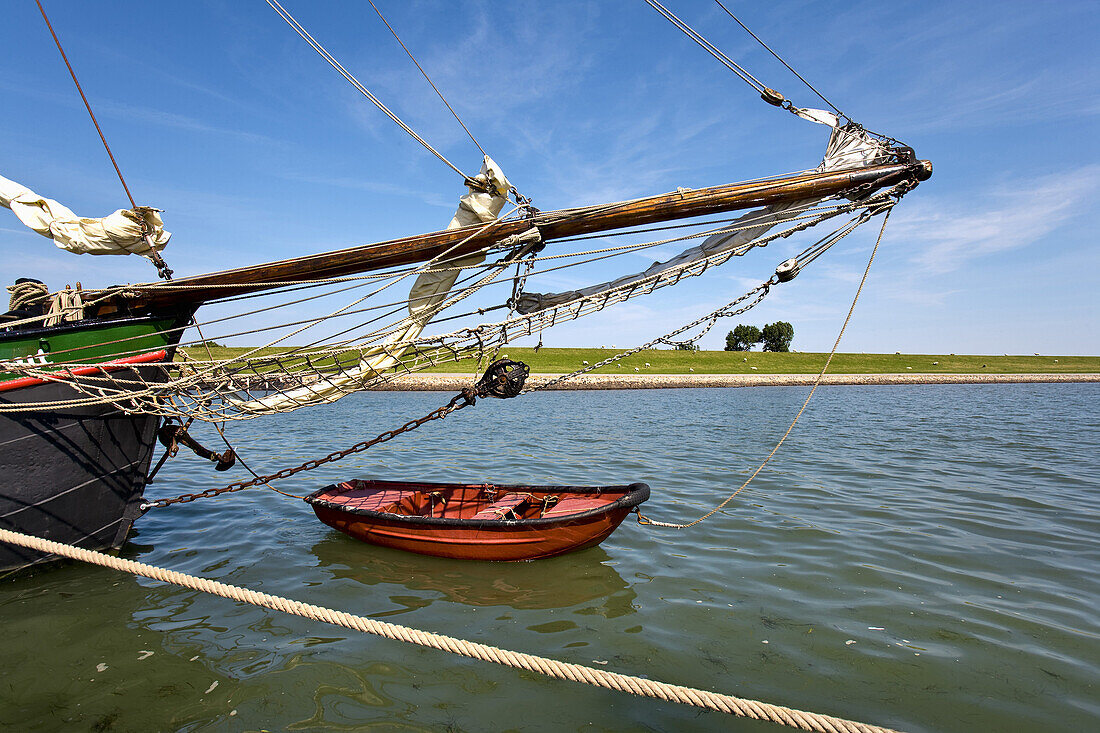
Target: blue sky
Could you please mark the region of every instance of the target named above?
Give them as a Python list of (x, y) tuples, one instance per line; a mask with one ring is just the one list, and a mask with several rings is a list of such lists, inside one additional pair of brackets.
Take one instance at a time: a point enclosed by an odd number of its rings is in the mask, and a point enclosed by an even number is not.
[[(730, 3), (741, 18), (854, 119), (906, 142), (935, 164), (936, 174), (898, 207), (841, 350), (871, 352), (1100, 354), (1098, 220), (1100, 79), (1095, 44), (1100, 16), (1091, 2)], [(138, 201), (160, 207), (174, 236), (165, 254), (178, 274), (200, 273), (444, 228), (463, 189), (457, 177), (387, 120), (307, 47), (263, 2), (113, 3), (44, 2)], [(381, 2), (380, 7), (509, 178), (544, 210), (712, 185), (814, 167), (824, 150), (825, 130), (770, 107), (640, 0), (596, 2)], [(86, 216), (103, 216), (127, 202), (33, 2), (9, 3), (0, 32), (0, 172)], [(366, 3), (288, 1), (283, 4), (354, 74), (459, 166), (476, 172), (481, 158)], [(684, 285), (545, 334), (547, 346), (634, 346), (712, 309), (769, 276), (777, 264), (809, 241), (775, 244)], [(866, 227), (742, 319), (759, 325), (782, 318), (794, 324), (798, 351), (828, 350), (843, 319), (876, 232)], [(151, 279), (152, 268), (137, 258), (94, 258), (64, 253), (0, 210), (0, 282), (33, 275), (55, 286), (80, 280), (87, 286)], [(709, 1), (665, 3), (765, 82), (803, 106), (819, 106), (815, 97)], [(532, 289), (570, 288), (643, 269), (672, 248), (538, 283)], [(717, 349), (733, 322), (717, 327), (702, 344)]]

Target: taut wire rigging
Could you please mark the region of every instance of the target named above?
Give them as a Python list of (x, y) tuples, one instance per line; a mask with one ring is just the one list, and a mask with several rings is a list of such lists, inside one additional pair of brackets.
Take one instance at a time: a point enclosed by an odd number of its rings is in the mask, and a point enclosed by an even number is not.
[(464, 178), (465, 184), (482, 190), (483, 185), (472, 179), (431, 145), (391, 110), (353, 75), (349, 72), (318, 42), (304, 28), (277, 0), (266, 0), (267, 4), (328, 63), (390, 119), (442, 162)]

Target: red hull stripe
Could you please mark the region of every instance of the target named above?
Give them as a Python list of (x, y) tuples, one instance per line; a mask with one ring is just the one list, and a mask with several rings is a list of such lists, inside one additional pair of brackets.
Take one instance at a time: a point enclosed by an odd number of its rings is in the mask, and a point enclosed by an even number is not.
[(82, 367), (74, 369), (60, 371), (52, 375), (52, 379), (47, 380), (34, 377), (24, 377), (0, 382), (0, 392), (23, 388), (47, 383), (57, 380), (63, 380), (75, 377), (99, 374), (125, 369), (127, 365), (160, 362), (167, 358), (167, 350), (160, 350), (154, 352), (128, 357), (107, 362), (100, 365)]

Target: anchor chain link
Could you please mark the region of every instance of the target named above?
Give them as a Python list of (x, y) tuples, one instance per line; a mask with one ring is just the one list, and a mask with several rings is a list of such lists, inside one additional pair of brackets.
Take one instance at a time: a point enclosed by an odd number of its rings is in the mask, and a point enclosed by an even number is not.
[[(651, 348), (660, 343), (674, 343), (670, 339), (709, 321), (701, 333), (685, 343), (690, 343), (696, 341), (708, 332), (720, 318), (737, 316), (753, 308), (768, 295), (772, 286), (778, 281), (773, 277), (718, 309), (665, 335), (626, 351), (621, 352), (601, 361), (553, 379), (527, 390), (528, 393), (551, 389), (559, 384), (616, 362), (640, 352)], [(751, 298), (750, 302), (739, 308), (734, 307)]]
[(444, 405), (419, 418), (408, 422), (398, 428), (386, 431), (375, 437), (317, 459), (312, 459), (297, 466), (284, 469), (275, 473), (233, 483), (223, 487), (144, 503), (140, 506), (143, 512), (151, 509), (192, 502), (198, 499), (215, 497), (228, 493), (240, 491), (273, 481), (282, 479), (335, 462), (411, 431), (430, 421), (444, 418), (451, 413), (475, 404), (478, 397), (510, 398), (519, 395), (530, 369), (525, 363), (505, 359), (499, 359), (490, 365), (481, 379), (474, 385), (465, 388)]

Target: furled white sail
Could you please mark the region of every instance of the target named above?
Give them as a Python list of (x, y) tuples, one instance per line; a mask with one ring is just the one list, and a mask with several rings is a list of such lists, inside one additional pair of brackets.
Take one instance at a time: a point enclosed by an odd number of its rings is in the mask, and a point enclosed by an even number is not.
[[(485, 258), (485, 252), (476, 252), (447, 262), (446, 270), (422, 272), (417, 278), (409, 292), (408, 316), (392, 330), (379, 346), (364, 353), (357, 368), (298, 388), (237, 404), (238, 409), (252, 413), (277, 412), (310, 404), (332, 402), (358, 388), (360, 383), (398, 364), (409, 342), (415, 340), (439, 310), (460, 274), (459, 269), (479, 265)], [(473, 178), (485, 191), (472, 187), (460, 199), (456, 213), (448, 225), (448, 230), (492, 222), (498, 218), (506, 202), (511, 185), (498, 165), (486, 155), (480, 173)]]
[(803, 119), (830, 127), (832, 130), (825, 155), (817, 170), (822, 172), (852, 169), (885, 163), (891, 161), (891, 154), (885, 143), (871, 135), (863, 127), (852, 123), (842, 124), (837, 115), (824, 110), (804, 108), (794, 108), (794, 113)]
[[(77, 254), (114, 255), (137, 254), (148, 258), (153, 250), (158, 252), (166, 246), (171, 235), (164, 228), (164, 224), (156, 210), (140, 206), (137, 210), (118, 210), (103, 218), (80, 217), (59, 202), (43, 197), (20, 184), (0, 176), (0, 204), (10, 209), (26, 225), (43, 236), (51, 238), (58, 247)], [(147, 242), (143, 232), (143, 220), (150, 234)]]
[[(526, 314), (561, 305), (636, 283), (646, 282), (662, 272), (742, 247), (753, 242), (777, 225), (789, 220), (817, 203), (819, 199), (770, 206), (749, 212), (729, 224), (726, 230), (706, 238), (699, 244), (666, 261), (656, 262), (647, 270), (577, 290), (554, 293), (525, 293), (521, 295), (516, 306), (518, 312)], [(856, 168), (877, 164), (890, 159), (883, 143), (856, 125), (842, 125), (836, 115), (827, 111), (812, 109), (798, 109), (794, 112), (801, 118), (831, 127), (832, 131), (824, 158), (817, 170), (823, 172)]]
[[(409, 315), (383, 343), (378, 356), (362, 359), (361, 368), (372, 373), (384, 371), (397, 363), (403, 350), (393, 351), (394, 348), (417, 338), (430, 321), (460, 275), (459, 269), (450, 269), (440, 272), (424, 272), (419, 275), (410, 290), (408, 307)], [(445, 229), (450, 230), (494, 221), (503, 210), (511, 185), (498, 165), (486, 155), (481, 170), (474, 180), (490, 189), (486, 192), (469, 187), (469, 192), (461, 197), (455, 215)], [(464, 257), (448, 261), (448, 268), (466, 268), (480, 264), (485, 258), (484, 252), (476, 252)]]

